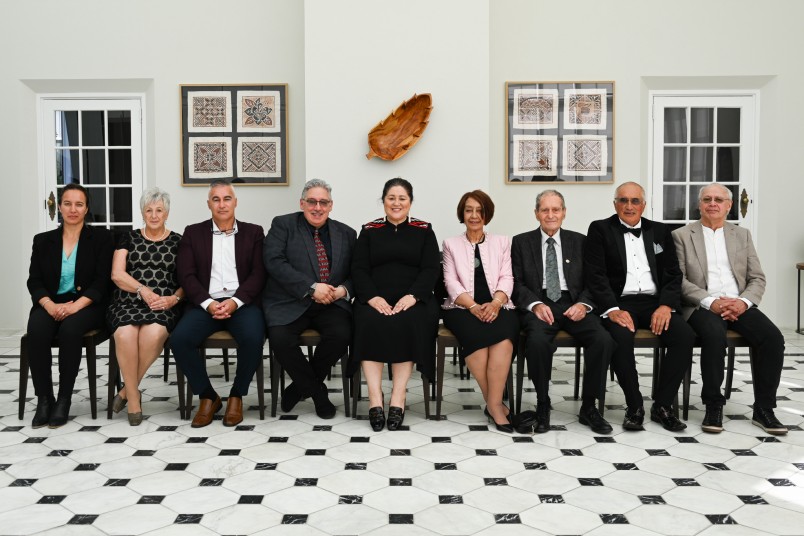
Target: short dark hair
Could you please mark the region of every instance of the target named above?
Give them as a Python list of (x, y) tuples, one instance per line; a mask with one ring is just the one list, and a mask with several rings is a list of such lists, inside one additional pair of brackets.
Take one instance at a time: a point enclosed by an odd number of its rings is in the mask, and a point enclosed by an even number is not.
[(476, 200), (481, 206), (481, 210), (484, 220), (484, 224), (488, 224), (492, 220), (494, 213), (494, 204), (489, 195), (481, 190), (474, 190), (463, 195), (458, 203), (457, 210), (458, 221), (464, 224), (464, 212), (466, 204), (469, 198)]
[(76, 190), (81, 192), (84, 196), (87, 207), (89, 207), (90, 203), (90, 198), (87, 189), (83, 186), (77, 183), (69, 183), (62, 189), (60, 195), (59, 204), (60, 204), (64, 194), (68, 191), (72, 190)]
[(390, 179), (386, 182), (383, 188), (381, 200), (385, 198), (389, 190), (393, 187), (399, 186), (404, 188), (409, 197), (411, 202), (413, 201), (413, 188), (410, 182), (406, 180), (399, 177)]

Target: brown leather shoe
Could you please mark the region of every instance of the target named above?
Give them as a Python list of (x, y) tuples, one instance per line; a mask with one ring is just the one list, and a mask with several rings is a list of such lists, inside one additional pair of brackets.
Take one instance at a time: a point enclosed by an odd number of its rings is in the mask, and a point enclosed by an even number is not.
[(235, 426), (243, 421), (242, 398), (240, 397), (234, 397), (230, 396), (227, 400), (227, 404), (225, 414), (223, 420), (223, 425), (229, 427)]
[(200, 400), (199, 408), (191, 424), (191, 427), (196, 428), (205, 427), (211, 423), (215, 414), (221, 409), (222, 405), (219, 395), (215, 400), (205, 399)]

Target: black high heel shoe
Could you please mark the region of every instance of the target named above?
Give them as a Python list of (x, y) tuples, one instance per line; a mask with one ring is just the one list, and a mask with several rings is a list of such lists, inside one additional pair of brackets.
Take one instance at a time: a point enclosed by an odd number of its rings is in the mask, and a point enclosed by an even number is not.
[(389, 431), (394, 431), (398, 430), (401, 426), (403, 422), (405, 414), (403, 407), (389, 406), (389, 412), (387, 422), (387, 427)]
[(502, 432), (510, 434), (514, 434), (514, 427), (512, 422), (510, 413), (506, 416), (507, 422), (504, 424), (500, 424), (495, 421), (486, 408), (484, 412), (487, 416), (489, 423), (494, 423), (496, 430)]
[(369, 422), (374, 432), (382, 431), (385, 426), (386, 422), (384, 411), (382, 406), (377, 406), (369, 409)]

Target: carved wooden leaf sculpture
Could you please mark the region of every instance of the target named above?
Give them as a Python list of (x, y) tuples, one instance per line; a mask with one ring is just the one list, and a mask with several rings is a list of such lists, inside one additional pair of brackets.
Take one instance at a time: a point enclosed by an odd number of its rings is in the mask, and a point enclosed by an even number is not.
[(415, 94), (412, 98), (403, 102), (387, 117), (376, 125), (368, 134), (368, 142), (370, 149), (366, 156), (368, 160), (377, 155), (381, 159), (394, 161), (404, 155), (411, 147), (417, 143), (429, 123), (429, 118), (432, 108), (432, 96), (428, 93), (419, 95)]

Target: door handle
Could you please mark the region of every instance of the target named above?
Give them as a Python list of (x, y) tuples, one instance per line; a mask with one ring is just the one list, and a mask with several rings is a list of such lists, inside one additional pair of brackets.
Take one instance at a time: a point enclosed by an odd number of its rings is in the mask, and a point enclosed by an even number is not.
[(750, 200), (747, 193), (745, 189), (743, 189), (740, 198), (740, 211), (742, 218), (745, 218), (747, 213), (748, 207)]
[(49, 196), (46, 201), (46, 206), (47, 204), (49, 216), (51, 221), (53, 221), (55, 217), (55, 213), (56, 205), (54, 193), (51, 191)]

